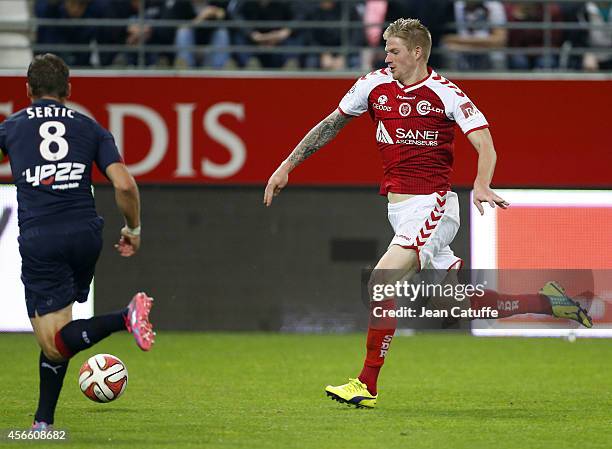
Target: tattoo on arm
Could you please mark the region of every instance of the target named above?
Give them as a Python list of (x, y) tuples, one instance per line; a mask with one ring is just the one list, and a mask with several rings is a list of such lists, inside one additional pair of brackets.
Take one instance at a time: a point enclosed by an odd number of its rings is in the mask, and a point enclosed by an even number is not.
[(298, 165), (333, 139), (338, 133), (351, 119), (351, 117), (347, 117), (336, 110), (310, 130), (289, 156), (287, 160), (294, 167)]

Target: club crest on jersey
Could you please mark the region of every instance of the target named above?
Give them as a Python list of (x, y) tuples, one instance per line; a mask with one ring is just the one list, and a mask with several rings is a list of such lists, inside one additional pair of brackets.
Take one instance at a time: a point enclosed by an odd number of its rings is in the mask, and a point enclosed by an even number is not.
[(406, 117), (406, 116), (410, 115), (412, 108), (410, 104), (408, 103), (401, 103), (399, 107), (399, 112), (401, 116)]

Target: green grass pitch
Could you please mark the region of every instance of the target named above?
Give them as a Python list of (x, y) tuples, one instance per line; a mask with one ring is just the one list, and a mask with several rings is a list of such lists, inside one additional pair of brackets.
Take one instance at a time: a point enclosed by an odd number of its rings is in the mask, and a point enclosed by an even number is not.
[[(579, 340), (573, 344), (560, 339), (483, 339), (460, 335), (424, 335), (396, 338), (381, 376), (378, 409), (361, 411), (327, 399), (322, 390), (327, 383), (342, 383), (358, 373), (363, 357), (364, 335), (197, 334), (160, 332), (152, 353), (140, 353), (128, 334), (115, 335), (95, 347), (76, 356), (69, 367), (56, 418), (56, 427), (69, 431), (69, 442), (6, 442), (7, 429), (23, 429), (30, 425), (37, 397), (37, 349), (32, 336), (0, 334), (1, 385), (0, 426), (4, 435), (0, 447), (150, 448), (242, 448), (246, 449), (457, 448), (612, 448), (612, 348), (607, 340)], [(88, 356), (103, 352), (115, 354), (127, 364), (130, 377), (125, 395), (111, 404), (95, 404), (84, 397), (77, 386), (78, 368)]]

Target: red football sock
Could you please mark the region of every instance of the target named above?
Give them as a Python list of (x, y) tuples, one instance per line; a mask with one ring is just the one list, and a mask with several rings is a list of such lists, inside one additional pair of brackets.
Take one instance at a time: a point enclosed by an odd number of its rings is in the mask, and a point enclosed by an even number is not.
[(538, 294), (528, 294), (514, 295), (500, 294), (491, 290), (485, 290), (483, 296), (473, 296), (470, 298), (472, 310), (479, 310), (484, 307), (489, 307), (499, 312), (498, 318), (503, 318), (519, 314), (531, 313), (552, 315), (552, 308), (549, 300), (547, 296)]
[(369, 392), (375, 396), (377, 393), (377, 381), (379, 373), (389, 349), (397, 324), (397, 319), (388, 317), (378, 317), (374, 315), (382, 315), (384, 311), (395, 310), (395, 301), (392, 299), (372, 303), (366, 345), (367, 352), (363, 368), (358, 378), (362, 382), (367, 386)]

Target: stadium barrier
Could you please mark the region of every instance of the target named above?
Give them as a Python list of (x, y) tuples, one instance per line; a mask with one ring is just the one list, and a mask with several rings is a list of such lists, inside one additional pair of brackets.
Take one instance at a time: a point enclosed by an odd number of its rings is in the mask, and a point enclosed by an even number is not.
[[(123, 72), (94, 75), (81, 72), (72, 77), (73, 90), (70, 105), (92, 116), (113, 133), (128, 165), (140, 183), (228, 185), (262, 185), (279, 163), (313, 125), (336, 108), (338, 103), (354, 82), (354, 78), (298, 76), (292, 78), (263, 74), (214, 77), (192, 72), (175, 76), (162, 76), (157, 72)], [(609, 100), (612, 96), (612, 75), (570, 76), (542, 76), (536, 79), (522, 79), (514, 77), (450, 76), (488, 118), (499, 156), (494, 185), (506, 187), (610, 187), (609, 167), (612, 163), (611, 143), (607, 133)], [(382, 172), (375, 144), (375, 130), (366, 114), (348, 126), (337, 139), (292, 175), (292, 185), (377, 185)], [(454, 186), (470, 188), (476, 171), (476, 153), (457, 129), (454, 171), (451, 179)], [(22, 76), (0, 77), (4, 89), (0, 94), (0, 116), (5, 116), (28, 105)], [(0, 179), (9, 180), (8, 164), (0, 164)]]

